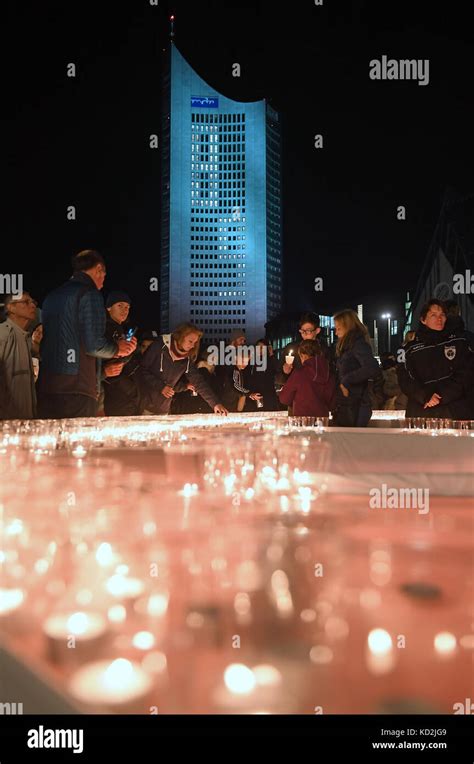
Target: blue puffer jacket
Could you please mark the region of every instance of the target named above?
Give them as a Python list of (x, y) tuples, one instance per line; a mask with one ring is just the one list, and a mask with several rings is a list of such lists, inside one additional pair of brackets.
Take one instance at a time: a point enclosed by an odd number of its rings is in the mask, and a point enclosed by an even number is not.
[[(42, 318), (44, 334), (41, 346), (41, 366), (40, 375), (43, 379), (43, 392), (48, 393), (48, 380), (59, 375), (68, 377), (82, 375), (81, 361), (88, 363), (88, 356), (92, 359), (112, 358), (118, 350), (116, 343), (108, 340), (105, 335), (106, 317), (103, 298), (93, 281), (85, 272), (75, 272), (72, 278), (47, 296), (42, 307)], [(94, 369), (94, 374), (100, 375), (100, 368)], [(87, 394), (95, 395), (96, 391), (91, 389)]]

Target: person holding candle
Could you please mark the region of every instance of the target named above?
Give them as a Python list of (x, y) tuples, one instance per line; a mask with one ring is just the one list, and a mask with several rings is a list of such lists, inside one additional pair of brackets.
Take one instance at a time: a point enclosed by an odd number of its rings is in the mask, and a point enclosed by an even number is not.
[(336, 345), (336, 361), (338, 380), (336, 391), (336, 404), (334, 414), (334, 422), (335, 426), (366, 427), (371, 419), (372, 411), (369, 390), (369, 383), (379, 372), (379, 365), (373, 354), (367, 329), (362, 323), (354, 310), (346, 309), (334, 314), (335, 330), (338, 341)]
[(280, 366), (275, 379), (277, 386), (280, 387), (285, 384), (290, 374), (296, 369), (302, 368), (298, 352), (299, 343), (303, 340), (317, 340), (321, 331), (319, 315), (311, 313), (306, 313), (301, 316), (299, 323), (299, 328), (300, 340), (289, 343), (282, 351)]
[(219, 401), (217, 397), (196, 368), (195, 361), (198, 356), (202, 331), (190, 323), (184, 323), (179, 326), (170, 334), (161, 335), (161, 341), (153, 343), (142, 357), (138, 374), (138, 378), (145, 401), (145, 408), (152, 413), (159, 414), (170, 414), (171, 401), (175, 393), (194, 389), (207, 402), (214, 413), (227, 415), (227, 410)]
[(228, 367), (231, 373), (227, 374), (223, 379), (222, 394), (224, 403), (229, 410), (235, 412), (242, 412), (245, 408), (248, 400), (254, 401), (255, 405), (261, 400), (262, 396), (254, 387), (251, 378), (251, 372), (249, 366), (249, 356), (248, 351), (237, 354), (237, 363), (233, 366)]
[[(263, 397), (257, 404), (261, 404), (260, 408), (264, 411), (276, 411), (280, 409), (278, 398), (276, 392), (275, 379), (278, 369), (278, 365), (274, 353), (273, 348), (269, 340), (263, 338), (258, 340), (255, 347), (259, 348), (265, 359), (265, 363), (260, 365), (254, 364), (250, 367), (250, 378), (249, 385), (255, 392), (260, 393)], [(255, 411), (255, 403), (250, 404), (248, 399), (244, 410)]]
[[(103, 397), (104, 412), (106, 416), (132, 416), (139, 415), (143, 411), (139, 387), (135, 378), (140, 360), (140, 351), (137, 347), (130, 355), (119, 359), (112, 359), (104, 362)], [(127, 339), (128, 319), (132, 301), (126, 292), (114, 291), (109, 294), (106, 301), (106, 336), (109, 341), (117, 342), (122, 339)]]
[(322, 352), (321, 346), (317, 340), (303, 340), (298, 347), (299, 367), (289, 377), (279, 394), (279, 398), (282, 404), (291, 406), (293, 416), (328, 417), (334, 401), (335, 385), (335, 379), (331, 373), (329, 364)]
[[(234, 367), (231, 365), (227, 365), (219, 362), (216, 366), (215, 369), (216, 378), (221, 389), (229, 389), (229, 385), (232, 385)], [(245, 332), (240, 329), (234, 329), (230, 335), (228, 343), (226, 347), (232, 347), (238, 350), (238, 348), (243, 348), (246, 344)]]

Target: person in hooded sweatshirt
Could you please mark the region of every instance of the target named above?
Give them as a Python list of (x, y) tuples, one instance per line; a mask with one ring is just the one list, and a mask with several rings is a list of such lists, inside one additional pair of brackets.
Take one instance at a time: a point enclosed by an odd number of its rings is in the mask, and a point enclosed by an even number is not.
[(331, 374), (329, 364), (322, 352), (320, 344), (317, 340), (303, 340), (298, 346), (297, 351), (301, 365), (293, 371), (279, 393), (280, 402), (291, 407), (293, 416), (328, 417), (333, 403), (335, 388), (335, 380)]
[(145, 408), (153, 414), (166, 414), (170, 413), (172, 398), (176, 393), (194, 389), (209, 405), (214, 413), (227, 415), (227, 410), (220, 402), (195, 365), (195, 361), (198, 356), (200, 342), (203, 332), (191, 323), (183, 323), (170, 334), (163, 334), (160, 340), (153, 343), (142, 357), (139, 376), (142, 391), (146, 401)]
[(414, 339), (405, 346), (404, 362), (398, 365), (398, 373), (401, 390), (408, 396), (406, 417), (420, 417), (462, 419), (469, 419), (472, 415), (472, 389), (474, 382), (474, 354), (465, 333), (457, 331), (447, 321), (445, 304), (441, 301), (432, 299), (423, 306), (420, 315), (420, 323)]

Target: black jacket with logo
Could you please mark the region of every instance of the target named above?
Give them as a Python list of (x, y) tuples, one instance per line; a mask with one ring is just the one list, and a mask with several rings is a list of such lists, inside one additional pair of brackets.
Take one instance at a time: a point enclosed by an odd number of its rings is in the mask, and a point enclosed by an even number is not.
[[(453, 330), (448, 326), (442, 331), (431, 330), (421, 323), (414, 338), (405, 348), (405, 360), (396, 367), (401, 388), (408, 398), (406, 417), (424, 417), (466, 419), (473, 418), (471, 398), (474, 381), (474, 355), (465, 336)], [(442, 397), (439, 405), (425, 409), (424, 404), (429, 401), (435, 392)]]

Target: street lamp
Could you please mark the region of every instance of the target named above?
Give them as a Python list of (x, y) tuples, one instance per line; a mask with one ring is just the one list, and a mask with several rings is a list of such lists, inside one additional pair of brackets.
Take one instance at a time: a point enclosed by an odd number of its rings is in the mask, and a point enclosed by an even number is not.
[(390, 335), (391, 327), (390, 321), (391, 319), (391, 314), (387, 313), (385, 313), (381, 315), (382, 319), (387, 319), (388, 323), (388, 352), (390, 352), (391, 334)]

